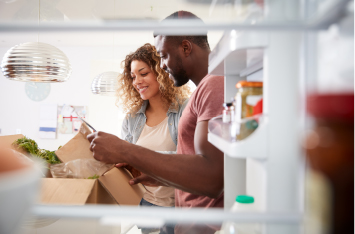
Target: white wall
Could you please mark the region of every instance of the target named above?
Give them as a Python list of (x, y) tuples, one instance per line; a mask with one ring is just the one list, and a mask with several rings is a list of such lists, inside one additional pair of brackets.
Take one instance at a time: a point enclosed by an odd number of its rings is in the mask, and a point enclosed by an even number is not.
[[(64, 52), (67, 56), (72, 66), (72, 73), (68, 82), (58, 83), (51, 83), (51, 91), (49, 95), (45, 100), (38, 102), (33, 101), (28, 98), (25, 93), (25, 82), (13, 81), (7, 79), (0, 72), (0, 136), (16, 134), (16, 129), (20, 129), (22, 134), (30, 138), (35, 140), (41, 149), (55, 150), (61, 145), (63, 145), (72, 138), (75, 134), (57, 134), (57, 139), (40, 139), (38, 134), (39, 128), (39, 117), (40, 105), (43, 103), (55, 103), (59, 105), (67, 104), (75, 106), (87, 106), (87, 119), (90, 124), (94, 126), (96, 130), (108, 132), (119, 136), (122, 122), (124, 118), (123, 114), (115, 104), (116, 98), (91, 94), (91, 84), (93, 79), (102, 72), (111, 71), (119, 71), (121, 62), (127, 54), (134, 51), (145, 43), (155, 43), (151, 32), (145, 31), (143, 32), (116, 32), (115, 34), (104, 32), (79, 32), (67, 33), (63, 32), (43, 33), (39, 34), (39, 41), (55, 46)], [(1, 60), (6, 51), (17, 44), (30, 41), (37, 41), (37, 33), (10, 33), (8, 34), (0, 34), (0, 40), (6, 44), (6, 47), (0, 43), (0, 56)], [(211, 50), (215, 47), (223, 33), (222, 31), (216, 31), (208, 34)], [(194, 84), (190, 85), (194, 90)]]
[[(21, 129), (22, 134), (33, 139), (38, 143), (40, 148), (54, 150), (59, 146), (64, 144), (74, 136), (74, 134), (57, 134), (57, 139), (40, 139), (38, 135), (39, 125), (39, 112), (41, 103), (56, 103), (59, 105), (67, 104), (79, 106), (88, 106), (88, 110), (87, 120), (98, 130), (107, 132), (119, 135), (122, 121), (124, 116), (115, 105), (115, 97), (110, 97), (91, 94), (91, 83), (95, 76), (103, 72), (112, 70), (119, 71), (119, 63), (124, 57), (128, 53), (135, 50), (138, 46), (127, 46), (123, 47), (115, 47), (115, 56), (116, 60), (115, 67), (113, 67), (112, 53), (112, 47), (59, 47), (68, 57), (72, 66), (72, 74), (68, 82), (60, 83), (51, 83), (51, 91), (48, 97), (44, 100), (40, 102), (36, 102), (29, 99), (25, 93), (25, 83), (6, 79), (1, 73), (0, 76), (0, 123), (1, 135), (9, 135), (16, 134), (16, 129)], [(0, 47), (0, 56), (2, 57), (9, 48)]]

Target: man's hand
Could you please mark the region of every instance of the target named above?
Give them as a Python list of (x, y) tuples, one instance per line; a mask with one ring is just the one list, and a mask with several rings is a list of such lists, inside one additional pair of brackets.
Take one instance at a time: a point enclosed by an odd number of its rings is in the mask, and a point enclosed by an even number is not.
[(115, 165), (118, 168), (125, 168), (132, 174), (133, 178), (135, 178), (141, 175), (142, 173), (138, 170), (126, 163), (119, 163)]
[(133, 177), (133, 179), (129, 181), (130, 185), (134, 185), (140, 183), (147, 186), (154, 186), (152, 187), (161, 186), (165, 186), (165, 184), (164, 184), (145, 174), (144, 174), (133, 167), (126, 163), (120, 163), (116, 164), (116, 167), (121, 168), (125, 168), (128, 170), (129, 170)]
[(87, 138), (91, 144), (90, 145), (90, 149), (93, 153), (94, 158), (99, 161), (101, 161), (107, 163), (118, 163), (123, 162), (122, 156), (124, 155), (123, 149), (125, 149), (125, 144), (129, 144), (124, 141), (118, 138), (117, 136), (103, 132), (95, 132), (88, 135)]
[(141, 175), (129, 181), (130, 185), (134, 185), (140, 183), (144, 185), (153, 187), (162, 186), (167, 186), (167, 185), (147, 175), (142, 173)]

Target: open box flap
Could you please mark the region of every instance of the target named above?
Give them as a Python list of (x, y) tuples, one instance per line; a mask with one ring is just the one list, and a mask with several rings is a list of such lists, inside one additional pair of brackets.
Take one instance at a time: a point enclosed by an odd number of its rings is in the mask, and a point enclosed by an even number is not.
[(0, 144), (10, 147), (11, 147), (12, 143), (18, 139), (22, 138), (25, 136), (21, 134), (17, 134), (15, 135), (10, 135), (4, 136), (0, 136)]
[(139, 205), (144, 193), (145, 189), (141, 184), (131, 186), (128, 181), (132, 179), (132, 175), (125, 169), (119, 168), (113, 168), (98, 179), (101, 184), (107, 191), (115, 199), (118, 204), (123, 205)]
[(111, 194), (106, 191), (106, 190), (97, 179), (95, 179), (96, 183), (95, 183), (90, 195), (87, 200), (86, 203), (87, 204), (113, 204), (118, 205), (117, 203), (111, 195)]
[(22, 148), (16, 148), (18, 147), (11, 145), (17, 140), (25, 137), (24, 135), (20, 134), (15, 134), (17, 135), (12, 135), (0, 136), (0, 147), (8, 147), (13, 149), (27, 156), (30, 156), (30, 153), (29, 153), (25, 150)]
[(80, 128), (80, 131), (69, 141), (63, 146), (55, 152), (57, 156), (61, 161), (65, 163), (72, 160), (79, 159), (93, 159), (93, 154), (90, 150), (90, 143), (87, 139), (86, 136), (91, 133), (90, 129), (83, 123)]
[(92, 191), (97, 180), (87, 179), (72, 179), (50, 178), (43, 178), (41, 181), (41, 193), (40, 202), (43, 204), (57, 204), (80, 205), (84, 205), (88, 199)]

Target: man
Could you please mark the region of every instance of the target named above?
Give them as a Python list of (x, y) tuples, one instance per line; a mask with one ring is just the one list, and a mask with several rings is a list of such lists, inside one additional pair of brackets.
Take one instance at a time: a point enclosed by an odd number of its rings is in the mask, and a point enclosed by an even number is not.
[[(220, 76), (214, 76), (208, 75), (208, 58), (210, 50), (206, 35), (198, 36), (175, 36), (155, 35), (155, 46), (161, 57), (161, 67), (166, 70), (174, 81), (175, 86), (180, 86), (185, 84), (190, 80), (195, 83), (197, 87), (183, 113), (178, 126), (178, 139), (177, 154), (173, 155), (161, 154), (126, 142), (113, 135), (102, 132), (96, 132), (89, 135), (88, 139), (91, 143), (91, 149), (96, 159), (107, 163), (117, 163), (121, 166), (129, 165), (141, 172), (141, 175), (131, 180), (131, 184), (141, 183), (147, 185), (163, 185), (175, 187), (175, 201), (177, 207), (223, 207), (223, 188), (224, 184), (223, 177), (223, 153), (207, 141), (208, 127), (208, 120), (222, 113), (222, 106), (224, 94), (224, 78)], [(184, 19), (188, 18), (199, 19), (190, 12), (180, 11), (171, 15), (166, 19)]]

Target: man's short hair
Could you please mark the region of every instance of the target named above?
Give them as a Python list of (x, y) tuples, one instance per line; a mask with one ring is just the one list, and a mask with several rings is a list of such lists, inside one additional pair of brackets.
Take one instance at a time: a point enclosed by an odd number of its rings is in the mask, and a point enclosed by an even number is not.
[[(204, 49), (210, 49), (207, 36), (207, 32), (206, 34), (200, 35), (196, 35), (176, 36), (165, 36), (168, 40), (178, 45), (180, 45), (183, 40), (187, 40), (195, 44)], [(201, 19), (192, 13), (187, 11), (177, 11), (165, 18), (162, 22), (169, 20), (190, 19), (196, 20), (201, 22), (203, 23), (202, 19)], [(154, 37), (155, 37), (162, 34), (160, 34), (154, 33)]]

